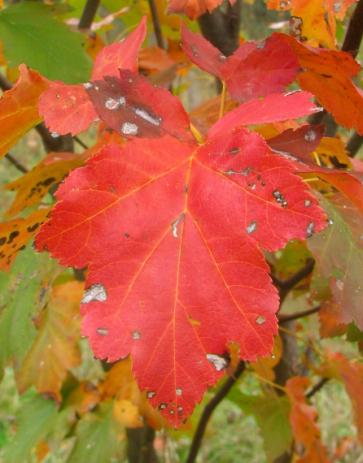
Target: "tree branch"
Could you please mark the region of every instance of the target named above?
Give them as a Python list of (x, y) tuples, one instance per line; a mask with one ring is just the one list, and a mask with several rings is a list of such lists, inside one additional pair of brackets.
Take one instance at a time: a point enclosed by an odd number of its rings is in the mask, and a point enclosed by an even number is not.
[(357, 154), (363, 143), (363, 135), (359, 135), (359, 134), (355, 132), (351, 137), (348, 142), (346, 147), (350, 157), (354, 157)]
[(198, 21), (202, 32), (203, 36), (222, 52), (226, 56), (230, 55), (239, 47), (239, 31), (241, 12), (241, 0), (237, 0), (233, 5), (228, 4), (226, 12), (222, 12), (221, 8), (217, 8), (210, 13), (206, 13), (199, 17)]
[(165, 44), (161, 29), (158, 13), (156, 5), (154, 1), (155, 0), (148, 0), (149, 8), (151, 13), (153, 24), (154, 32), (157, 44), (159, 48), (164, 49), (165, 49)]
[(278, 314), (278, 317), (280, 324), (286, 323), (290, 321), (296, 320), (307, 316), (318, 312), (321, 308), (321, 306), (317, 306), (306, 310), (297, 312), (292, 314)]
[(23, 173), (27, 173), (28, 171), (28, 169), (19, 162), (12, 154), (8, 153), (6, 155), (5, 153), (5, 158), (17, 169), (21, 172)]
[(350, 53), (354, 58), (358, 53), (363, 35), (363, 0), (359, 0), (359, 1), (350, 20), (342, 46), (342, 50)]
[(324, 377), (307, 392), (305, 396), (308, 400), (309, 399), (315, 395), (329, 380), (329, 378)]
[(279, 290), (281, 302), (285, 298), (289, 291), (305, 278), (312, 273), (315, 263), (314, 259), (309, 258), (304, 266), (297, 272), (288, 279), (286, 280), (280, 280), (276, 277), (272, 275), (272, 279), (274, 284), (276, 285)]
[(84, 30), (90, 29), (100, 3), (100, 0), (87, 0), (85, 5), (78, 25), (78, 29), (86, 29)]
[(0, 88), (4, 91), (10, 90), (12, 88), (12, 84), (11, 83), (4, 75), (0, 73)]
[(232, 376), (229, 377), (215, 395), (208, 403), (205, 407), (201, 416), (194, 435), (192, 443), (189, 450), (189, 454), (187, 458), (186, 463), (194, 463), (200, 448), (208, 422), (211, 416), (215, 409), (219, 404), (226, 396), (241, 375), (245, 369), (245, 363), (241, 361), (238, 365)]

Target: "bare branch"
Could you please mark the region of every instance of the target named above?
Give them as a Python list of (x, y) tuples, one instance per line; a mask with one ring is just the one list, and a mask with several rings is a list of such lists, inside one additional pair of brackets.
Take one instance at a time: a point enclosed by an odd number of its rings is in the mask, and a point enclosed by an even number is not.
[(306, 393), (306, 398), (310, 399), (312, 397), (329, 381), (329, 378), (324, 377), (316, 384)]
[(162, 34), (158, 13), (157, 8), (155, 3), (154, 0), (148, 0), (148, 2), (152, 18), (154, 31), (155, 36), (158, 47), (162, 49), (165, 49), (165, 42)]
[(5, 158), (17, 169), (21, 172), (23, 173), (27, 173), (28, 171), (28, 169), (19, 162), (12, 154), (8, 153), (6, 155), (5, 153)]
[(346, 147), (350, 157), (354, 157), (357, 154), (363, 143), (363, 135), (359, 135), (359, 134), (355, 132), (351, 137), (348, 142)]
[(205, 407), (201, 416), (193, 438), (188, 457), (185, 463), (194, 463), (196, 459), (198, 453), (204, 436), (207, 425), (211, 416), (215, 409), (219, 404), (226, 396), (241, 375), (245, 369), (245, 363), (241, 361), (238, 365), (233, 375), (229, 377), (215, 395), (208, 403)]
[(86, 29), (84, 30), (90, 29), (100, 3), (100, 0), (87, 0), (82, 13), (78, 26), (79, 29)]
[(292, 314), (278, 314), (278, 317), (280, 324), (287, 323), (287, 322), (299, 319), (313, 314), (318, 312), (321, 308), (321, 306), (317, 306), (306, 310), (297, 312)]

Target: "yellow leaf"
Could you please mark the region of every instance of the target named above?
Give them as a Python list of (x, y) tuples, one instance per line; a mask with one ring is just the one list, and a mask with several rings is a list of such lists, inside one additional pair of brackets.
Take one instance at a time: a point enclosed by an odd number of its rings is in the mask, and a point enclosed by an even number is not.
[(37, 204), (48, 192), (51, 187), (59, 182), (74, 168), (82, 165), (82, 158), (78, 155), (70, 153), (50, 153), (48, 156), (29, 172), (18, 179), (6, 185), (5, 189), (16, 192), (16, 197), (6, 214), (10, 216), (20, 212), (27, 207)]
[(33, 385), (41, 393), (47, 393), (59, 401), (61, 400), (60, 391), (68, 370), (80, 364), (81, 358), (78, 343), (80, 332), (79, 304), (83, 293), (83, 284), (75, 281), (53, 286), (50, 302), (37, 321), (39, 329), (36, 339), (27, 354), (20, 368), (16, 373), (16, 378), (18, 387), (21, 393)]
[(19, 66), (20, 76), (13, 88), (5, 92), (0, 99), (0, 157), (5, 155), (7, 152), (27, 131), (40, 122), (41, 118), (38, 112), (37, 105), (39, 96), (48, 86), (47, 80), (23, 64)]
[(25, 245), (30, 241), (40, 225), (45, 221), (50, 210), (48, 207), (34, 212), (25, 218), (19, 218), (9, 221), (0, 224), (0, 270), (7, 270), (16, 256), (18, 252), (24, 249)]
[[(108, 373), (104, 381), (100, 386), (101, 396), (104, 401), (114, 397), (118, 401), (126, 401), (133, 405), (138, 411), (139, 418), (144, 417), (149, 425), (157, 429), (165, 425), (165, 422), (157, 410), (154, 409), (149, 403), (144, 393), (140, 391), (132, 374), (131, 363), (130, 359), (128, 358), (115, 364)], [(126, 409), (124, 418), (133, 416), (132, 413), (133, 408), (128, 405), (124, 407)], [(121, 402), (116, 407), (117, 411), (115, 412), (119, 418), (122, 416), (121, 409), (125, 402)]]

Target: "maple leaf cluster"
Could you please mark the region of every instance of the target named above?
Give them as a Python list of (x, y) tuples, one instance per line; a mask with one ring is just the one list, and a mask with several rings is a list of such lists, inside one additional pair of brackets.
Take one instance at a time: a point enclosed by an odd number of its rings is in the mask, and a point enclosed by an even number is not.
[[(63, 264), (77, 268), (88, 267), (85, 294), (82, 301), (82, 332), (89, 340), (96, 356), (111, 362), (131, 355), (134, 374), (150, 400), (174, 426), (178, 426), (189, 415), (208, 387), (216, 383), (228, 366), (230, 346), (238, 345), (240, 359), (251, 361), (270, 354), (277, 329), (278, 294), (272, 283), (262, 250), (275, 251), (294, 238), (304, 239), (323, 229), (326, 223), (325, 215), (307, 186), (296, 174), (296, 165), (285, 157), (275, 153), (263, 138), (245, 126), (295, 119), (317, 112), (309, 92), (280, 93), (299, 71), (297, 59), (286, 41), (274, 36), (262, 46), (254, 43), (244, 45), (232, 58), (225, 59), (200, 37), (183, 28), (184, 49), (191, 59), (205, 69), (224, 79), (233, 97), (245, 103), (228, 113), (209, 129), (205, 142), (199, 144), (193, 137), (188, 116), (178, 99), (166, 90), (152, 86), (147, 79), (136, 72), (137, 54), (145, 35), (145, 19), (124, 42), (105, 47), (96, 58), (91, 81), (83, 85), (69, 86), (58, 82), (52, 83), (40, 98), (39, 109), (50, 129), (58, 134), (79, 133), (97, 119), (126, 139), (126, 143), (107, 144), (82, 167), (74, 170), (56, 192), (57, 204), (35, 239), (38, 250), (47, 250)], [(259, 78), (268, 66), (277, 69), (262, 85)], [(237, 83), (246, 81), (245, 73), (251, 74), (248, 87)]]

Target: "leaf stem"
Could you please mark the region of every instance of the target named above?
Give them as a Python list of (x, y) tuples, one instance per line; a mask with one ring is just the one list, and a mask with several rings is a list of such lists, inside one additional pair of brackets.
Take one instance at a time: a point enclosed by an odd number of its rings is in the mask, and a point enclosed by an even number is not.
[(155, 36), (157, 44), (159, 48), (164, 49), (166, 48), (165, 45), (164, 39), (162, 34), (160, 22), (156, 5), (154, 0), (148, 0), (149, 8), (151, 13), (154, 31)]
[(220, 103), (219, 114), (218, 119), (221, 119), (223, 117), (225, 108), (226, 94), (226, 84), (224, 80), (222, 83), (222, 87), (220, 99)]
[(88, 149), (88, 147), (78, 136), (74, 136), (73, 139), (82, 147), (86, 150)]
[(186, 462), (187, 463), (194, 463), (196, 459), (198, 453), (204, 436), (207, 425), (210, 418), (215, 409), (219, 404), (226, 396), (241, 375), (245, 369), (245, 363), (242, 361), (240, 361), (237, 367), (232, 376), (229, 377), (215, 395), (208, 403), (205, 407), (201, 416), (194, 435), (193, 439)]
[(78, 25), (78, 29), (85, 30), (90, 29), (98, 8), (100, 3), (100, 0), (87, 0), (85, 5)]
[(312, 397), (329, 381), (329, 378), (324, 377), (320, 379), (320, 381), (313, 386), (312, 387), (306, 394), (306, 398), (310, 399)]
[(19, 162), (12, 154), (8, 153), (6, 155), (5, 153), (5, 158), (18, 170), (24, 174), (28, 172), (28, 169)]
[(318, 312), (320, 310), (321, 306), (318, 306), (302, 311), (291, 314), (279, 314), (278, 317), (280, 324), (282, 323), (286, 323), (290, 321), (296, 320), (307, 316)]

